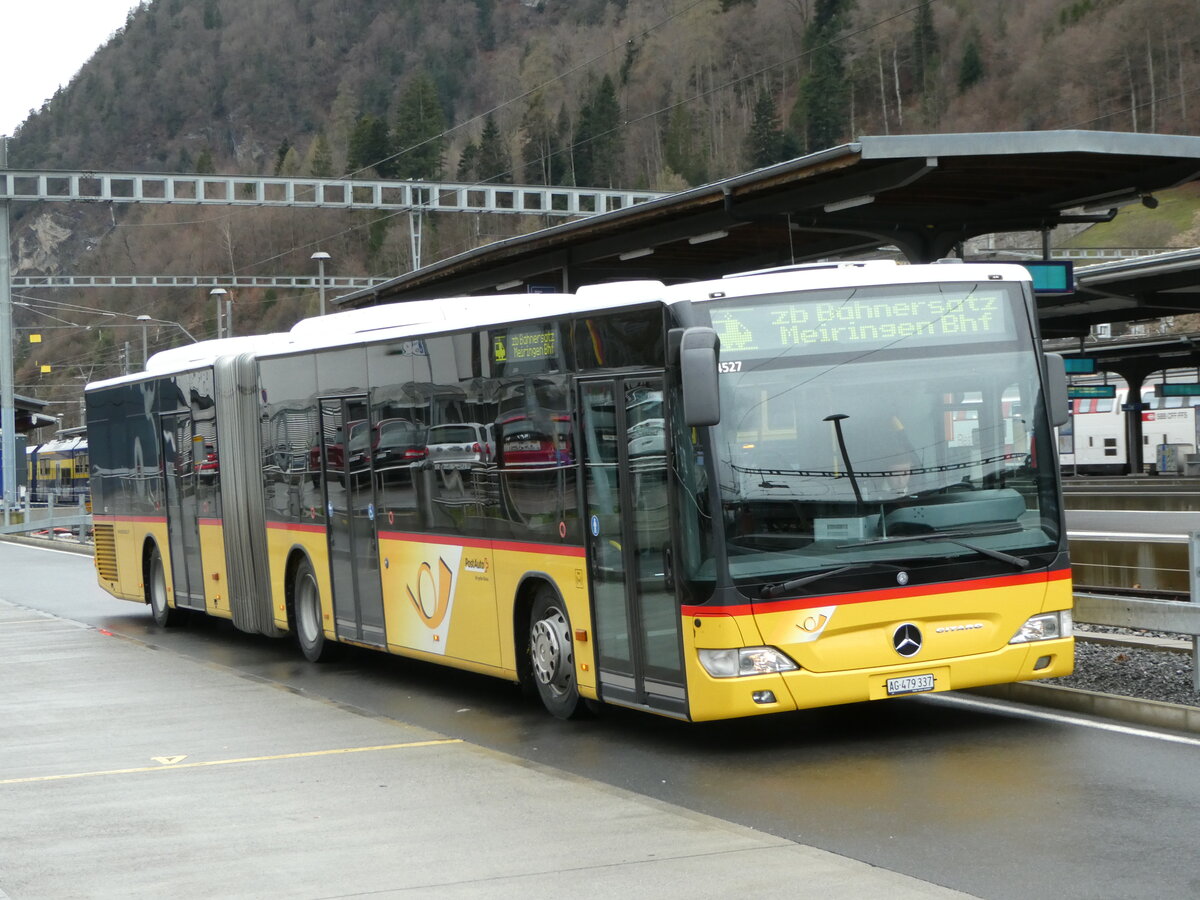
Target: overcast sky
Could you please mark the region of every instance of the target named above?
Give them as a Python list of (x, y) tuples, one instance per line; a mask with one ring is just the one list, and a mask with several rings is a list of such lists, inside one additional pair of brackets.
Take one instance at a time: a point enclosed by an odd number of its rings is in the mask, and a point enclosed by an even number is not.
[(129, 10), (138, 5), (136, 0), (8, 0), (4, 4), (3, 29), (5, 39), (0, 47), (0, 134), (12, 134), (32, 109), (37, 109), (61, 86), (65, 86), (82, 66), (113, 32), (124, 25)]

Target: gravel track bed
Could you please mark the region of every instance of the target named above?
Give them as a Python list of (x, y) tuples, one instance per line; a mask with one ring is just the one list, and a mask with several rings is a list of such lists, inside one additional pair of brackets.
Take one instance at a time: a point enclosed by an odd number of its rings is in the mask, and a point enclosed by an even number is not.
[[(1077, 639), (1075, 673), (1067, 678), (1049, 679), (1041, 683), (1051, 684), (1148, 700), (1200, 707), (1200, 693), (1193, 689), (1192, 653), (1188, 652), (1100, 644)], [(1089, 626), (1080, 626), (1080, 630), (1119, 635), (1133, 635), (1158, 638), (1185, 638), (1189, 636)]]

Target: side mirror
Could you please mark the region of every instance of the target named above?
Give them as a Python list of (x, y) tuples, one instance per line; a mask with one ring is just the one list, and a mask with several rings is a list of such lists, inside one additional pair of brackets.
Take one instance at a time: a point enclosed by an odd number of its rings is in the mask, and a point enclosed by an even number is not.
[(713, 328), (696, 326), (685, 329), (680, 340), (679, 353), (685, 423), (689, 426), (717, 425), (720, 420), (720, 403), (718, 377), (719, 337)]
[(1051, 424), (1055, 427), (1064, 426), (1069, 421), (1070, 413), (1070, 402), (1068, 394), (1067, 379), (1064, 360), (1062, 356), (1057, 354), (1045, 354), (1046, 368), (1046, 398)]

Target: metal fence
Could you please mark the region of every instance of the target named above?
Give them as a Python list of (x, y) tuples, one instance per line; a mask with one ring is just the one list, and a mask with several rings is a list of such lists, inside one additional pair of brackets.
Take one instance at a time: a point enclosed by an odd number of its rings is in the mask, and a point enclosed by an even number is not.
[(86, 501), (82, 498), (75, 504), (66, 505), (56, 504), (52, 498), (46, 503), (33, 504), (27, 496), (21, 505), (3, 509), (3, 522), (0, 526), (0, 535), (27, 533), (45, 531), (47, 537), (53, 537), (56, 529), (64, 529), (84, 537), (91, 530), (92, 518), (87, 508)]
[(1187, 535), (1189, 601), (1147, 599), (1081, 592), (1075, 594), (1075, 620), (1080, 623), (1182, 634), (1192, 636), (1193, 689), (1200, 690), (1200, 610), (1200, 530)]

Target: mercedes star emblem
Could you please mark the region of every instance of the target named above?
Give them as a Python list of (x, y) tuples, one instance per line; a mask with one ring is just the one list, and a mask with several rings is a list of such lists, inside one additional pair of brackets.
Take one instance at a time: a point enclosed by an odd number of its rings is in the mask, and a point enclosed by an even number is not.
[(918, 628), (909, 622), (897, 628), (893, 636), (893, 646), (897, 653), (904, 657), (912, 657), (920, 651), (922, 644), (922, 635)]

